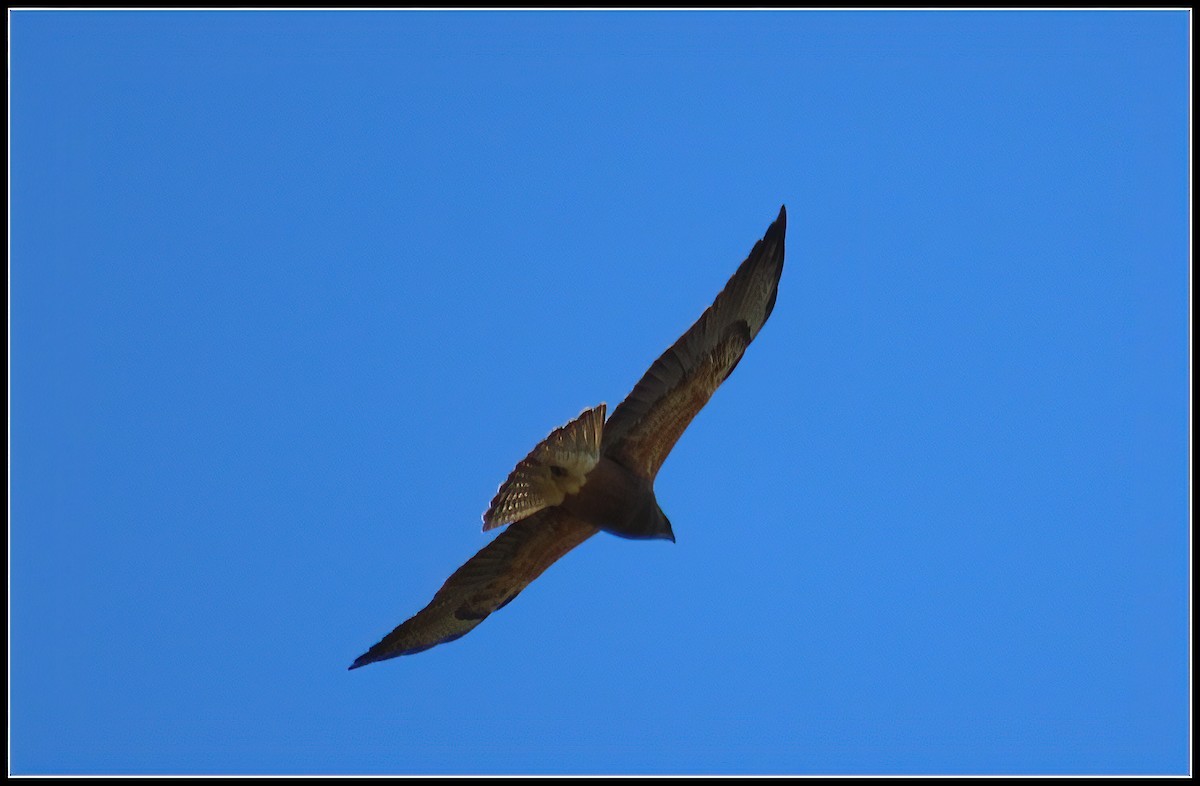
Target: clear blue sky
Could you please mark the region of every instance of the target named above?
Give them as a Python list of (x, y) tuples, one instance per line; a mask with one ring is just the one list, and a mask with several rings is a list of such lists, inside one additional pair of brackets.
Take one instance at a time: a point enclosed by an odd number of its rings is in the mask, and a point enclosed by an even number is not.
[[(1189, 763), (1188, 24), (1187, 13), (16, 13), (11, 18), (11, 699), (11, 771), (18, 773), (1184, 773)], [(614, 408), (653, 360), (701, 314), (783, 204), (789, 208), (787, 259), (773, 317), (665, 463), (656, 488), (679, 542), (592, 538), (461, 641), (349, 673), (349, 662), (428, 600), (449, 574), (488, 541), (479, 517), (507, 472), (550, 430), (601, 401)]]

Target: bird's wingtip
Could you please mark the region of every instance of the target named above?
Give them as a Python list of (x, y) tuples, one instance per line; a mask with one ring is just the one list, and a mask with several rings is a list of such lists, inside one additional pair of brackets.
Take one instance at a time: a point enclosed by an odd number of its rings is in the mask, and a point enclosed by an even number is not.
[(771, 224), (764, 235), (764, 240), (772, 239), (777, 237), (781, 238), (786, 231), (787, 220), (786, 205), (781, 205), (779, 213), (777, 217)]

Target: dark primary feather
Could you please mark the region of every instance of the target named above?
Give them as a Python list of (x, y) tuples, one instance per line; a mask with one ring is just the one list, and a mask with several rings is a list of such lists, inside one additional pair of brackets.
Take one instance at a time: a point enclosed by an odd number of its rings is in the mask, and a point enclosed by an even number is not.
[(782, 207), (777, 218), (699, 320), (658, 358), (604, 425), (602, 454), (653, 480), (664, 460), (693, 418), (740, 360), (744, 352), (773, 310), (783, 265), (787, 210)]

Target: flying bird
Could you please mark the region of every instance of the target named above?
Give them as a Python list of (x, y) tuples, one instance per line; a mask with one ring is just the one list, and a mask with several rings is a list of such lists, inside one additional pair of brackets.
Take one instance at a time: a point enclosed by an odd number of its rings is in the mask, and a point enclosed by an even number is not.
[(451, 575), (427, 606), (391, 632), (352, 663), (351, 668), (418, 652), (461, 637), (510, 601), (559, 558), (601, 530), (626, 538), (675, 540), (674, 533), (654, 494), (654, 481), (660, 467), (690, 422), (735, 367), (773, 310), (784, 260), (786, 209), (782, 207), (779, 214), (702, 316), (654, 363), (607, 420), (605, 403), (586, 410), (538, 444), (504, 481), (483, 517), (484, 530), (510, 526)]

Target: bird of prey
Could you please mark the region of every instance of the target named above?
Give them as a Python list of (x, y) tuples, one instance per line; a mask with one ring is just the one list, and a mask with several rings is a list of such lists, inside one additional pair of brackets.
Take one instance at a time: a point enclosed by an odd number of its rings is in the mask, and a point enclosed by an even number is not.
[(661, 465), (690, 422), (734, 368), (773, 310), (783, 265), (786, 210), (782, 210), (700, 319), (657, 359), (607, 421), (605, 403), (586, 410), (574, 420), (555, 430), (519, 463), (499, 489), (483, 517), (484, 530), (511, 525), (450, 576), (428, 605), (356, 659), (349, 669), (427, 649), (461, 637), (506, 604), (563, 555), (601, 530), (626, 538), (675, 540), (671, 525), (655, 498), (654, 481)]

